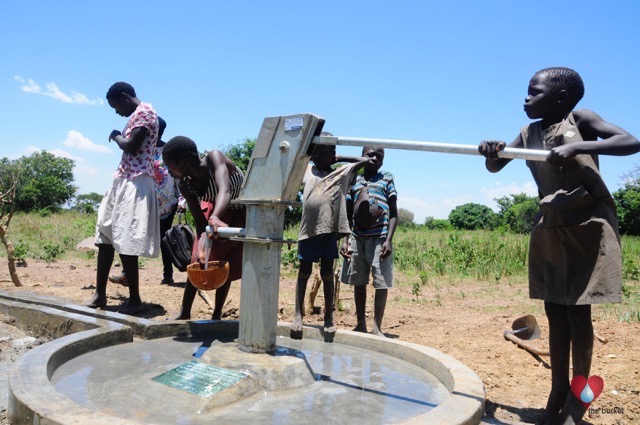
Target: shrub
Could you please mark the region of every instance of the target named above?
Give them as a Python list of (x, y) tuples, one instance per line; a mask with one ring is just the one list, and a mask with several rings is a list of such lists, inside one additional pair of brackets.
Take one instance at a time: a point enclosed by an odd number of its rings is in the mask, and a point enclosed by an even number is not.
[(28, 254), (29, 248), (27, 244), (22, 241), (20, 241), (14, 245), (14, 256), (17, 266), (23, 267), (27, 266), (26, 258)]
[(48, 263), (54, 262), (64, 253), (64, 249), (59, 244), (55, 243), (45, 243), (43, 246), (44, 256), (43, 254), (41, 258)]
[(427, 229), (434, 230), (449, 230), (454, 229), (450, 222), (446, 219), (436, 219), (432, 217), (426, 217), (424, 224)]
[(485, 205), (472, 203), (468, 203), (454, 208), (449, 215), (449, 221), (455, 229), (460, 229), (467, 230), (486, 229), (490, 229), (494, 228), (497, 221), (497, 215), (490, 208)]

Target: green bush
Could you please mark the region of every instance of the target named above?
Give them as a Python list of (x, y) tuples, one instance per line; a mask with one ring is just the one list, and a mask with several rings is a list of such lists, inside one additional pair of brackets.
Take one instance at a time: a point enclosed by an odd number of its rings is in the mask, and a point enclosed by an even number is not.
[(43, 248), (44, 253), (40, 258), (49, 263), (54, 262), (65, 252), (62, 246), (58, 244), (54, 243), (44, 243)]
[(529, 233), (533, 227), (534, 220), (539, 211), (538, 201), (538, 197), (530, 197), (523, 193), (506, 196), (494, 199), (500, 208), (499, 214), (499, 227), (505, 230), (518, 233)]
[(472, 203), (468, 203), (454, 208), (449, 215), (449, 221), (454, 228), (464, 230), (489, 229), (493, 229), (497, 222), (497, 214), (493, 212), (490, 208), (485, 205)]
[(617, 212), (619, 220), (619, 226), (621, 234), (636, 235), (640, 235), (640, 186), (627, 184), (625, 187), (615, 192), (613, 195), (617, 208)]
[(640, 269), (631, 258), (624, 258), (623, 265), (623, 276), (625, 279), (638, 280), (640, 277)]
[(535, 198), (531, 198), (523, 202), (513, 205), (510, 209), (506, 211), (502, 219), (508, 230), (513, 232), (525, 234), (530, 233), (533, 227), (536, 215), (538, 214), (540, 210), (538, 204), (538, 200)]
[(293, 245), (289, 246), (285, 245), (282, 250), (281, 259), (281, 264), (286, 267), (291, 267), (297, 269), (299, 266), (298, 254), (297, 250), (297, 246)]
[(27, 244), (22, 241), (20, 241), (14, 245), (14, 257), (16, 262), (18, 266), (26, 266), (27, 264), (26, 259), (29, 252), (29, 248)]
[(47, 217), (51, 216), (52, 212), (51, 208), (47, 207), (46, 207), (38, 210), (37, 213), (40, 217)]
[(433, 217), (427, 217), (425, 220), (424, 225), (427, 229), (434, 230), (452, 230), (453, 228), (449, 220), (445, 219), (436, 219)]

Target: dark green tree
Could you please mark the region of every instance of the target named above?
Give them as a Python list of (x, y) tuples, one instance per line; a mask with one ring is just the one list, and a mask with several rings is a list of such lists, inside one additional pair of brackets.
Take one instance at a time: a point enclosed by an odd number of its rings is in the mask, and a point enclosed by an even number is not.
[(640, 164), (636, 164), (632, 170), (623, 175), (624, 187), (612, 194), (616, 204), (619, 223), (619, 229), (622, 234), (636, 235), (640, 235)]
[(17, 211), (28, 211), (44, 209), (57, 209), (72, 198), (78, 188), (72, 184), (74, 179), (73, 174), (74, 161), (70, 159), (57, 157), (47, 151), (40, 151), (13, 161), (18, 170), (18, 184), (16, 191), (15, 207)]
[(17, 189), (19, 170), (15, 161), (12, 161), (5, 157), (0, 159), (0, 193), (11, 193), (10, 199), (4, 196), (5, 201), (1, 205), (0, 214), (8, 214), (10, 209), (15, 210), (15, 193)]
[(244, 140), (235, 144), (227, 145), (223, 146), (221, 150), (224, 154), (228, 157), (245, 173), (246, 173), (251, 157), (253, 149), (255, 145), (256, 139), (245, 138)]
[(95, 192), (90, 192), (92, 193), (78, 195), (75, 199), (75, 204), (73, 208), (78, 211), (89, 213), (95, 212), (98, 208), (102, 200), (103, 195)]
[(515, 194), (495, 199), (498, 204), (500, 209), (499, 214), (500, 225), (504, 226), (506, 230), (518, 233), (526, 233), (530, 232), (533, 226), (535, 217), (539, 212), (538, 201), (538, 197), (529, 197), (524, 193), (519, 194)]
[(454, 208), (449, 215), (449, 221), (454, 228), (459, 229), (473, 230), (480, 229), (491, 229), (495, 227), (497, 216), (490, 208), (484, 205), (473, 203), (468, 203)]
[(612, 194), (616, 204), (619, 223), (619, 229), (622, 234), (635, 235), (640, 235), (640, 186), (637, 184), (630, 184), (628, 183), (622, 188)]
[[(251, 157), (253, 149), (255, 145), (256, 139), (245, 138), (243, 141), (235, 144), (223, 146), (224, 147), (220, 150), (235, 163), (242, 171), (246, 173)], [(301, 206), (291, 206), (286, 209), (284, 214), (285, 228), (296, 224), (300, 222), (302, 214), (302, 210)], [(300, 190), (297, 197), (297, 201), (301, 201), (302, 192)]]

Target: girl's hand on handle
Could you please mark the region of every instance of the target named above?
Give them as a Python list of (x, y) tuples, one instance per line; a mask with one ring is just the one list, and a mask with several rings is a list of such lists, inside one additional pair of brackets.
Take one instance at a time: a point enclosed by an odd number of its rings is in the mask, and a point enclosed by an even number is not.
[(212, 236), (215, 240), (218, 236), (218, 228), (221, 227), (230, 227), (226, 223), (222, 221), (216, 216), (212, 215), (209, 219), (208, 221), (209, 227), (210, 225), (213, 230), (213, 236)]
[(546, 160), (549, 164), (557, 166), (561, 166), (568, 160), (575, 157), (577, 154), (577, 148), (575, 142), (570, 144), (566, 144), (553, 148), (549, 153)]
[(498, 153), (506, 148), (506, 143), (502, 141), (490, 140), (484, 140), (479, 144), (478, 148), (478, 152), (482, 155), (489, 159), (498, 159)]

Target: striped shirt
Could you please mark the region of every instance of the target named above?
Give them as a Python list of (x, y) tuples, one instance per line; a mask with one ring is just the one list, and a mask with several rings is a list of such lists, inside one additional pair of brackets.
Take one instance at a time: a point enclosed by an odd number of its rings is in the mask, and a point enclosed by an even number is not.
[(382, 238), (387, 236), (389, 220), (389, 199), (398, 197), (393, 179), (385, 177), (382, 173), (379, 173), (370, 180), (365, 180), (364, 175), (359, 176), (355, 183), (347, 195), (347, 200), (356, 203), (362, 190), (367, 190), (370, 202), (376, 201), (379, 206), (385, 211), (380, 217), (377, 222), (367, 229), (359, 229), (354, 221), (353, 227), (353, 234), (357, 236), (371, 238)]
[[(209, 167), (209, 180), (204, 194), (200, 194), (195, 191), (190, 184), (190, 178), (184, 178), (183, 180), (188, 189), (199, 201), (215, 203), (215, 199), (217, 195), (218, 190), (212, 170)], [(235, 171), (229, 173), (231, 196), (231, 200), (236, 199), (239, 195), (243, 182), (244, 176), (241, 170), (235, 165)]]

